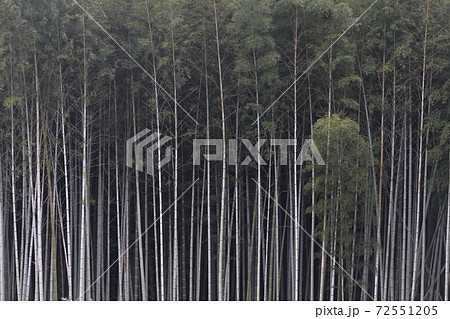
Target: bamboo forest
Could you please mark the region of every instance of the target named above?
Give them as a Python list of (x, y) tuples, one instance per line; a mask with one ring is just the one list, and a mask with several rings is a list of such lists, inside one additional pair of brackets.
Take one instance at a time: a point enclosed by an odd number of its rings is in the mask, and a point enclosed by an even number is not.
[(0, 300), (5, 301), (244, 301), (432, 301), (449, 300), (450, 287), (450, 0), (22, 0), (0, 0)]

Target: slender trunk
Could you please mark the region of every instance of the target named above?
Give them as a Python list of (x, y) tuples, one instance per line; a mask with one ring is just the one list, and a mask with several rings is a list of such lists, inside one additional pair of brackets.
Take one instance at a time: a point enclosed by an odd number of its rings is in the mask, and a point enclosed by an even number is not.
[[(240, 226), (239, 193), (239, 183), (238, 185), (239, 177), (239, 170), (236, 164), (235, 171), (235, 188), (234, 192), (235, 196), (235, 211), (236, 215), (235, 226), (235, 254), (236, 262), (235, 260), (236, 266), (236, 301), (240, 301), (240, 263), (241, 259), (240, 248)], [(239, 133), (239, 98), (237, 98), (236, 115), (235, 127), (236, 125), (235, 133), (235, 137), (238, 141)], [(239, 157), (238, 152), (236, 155), (238, 159)]]
[[(412, 84), (410, 79), (408, 87), (409, 109), (410, 116), (409, 117), (409, 159), (408, 188), (409, 190), (408, 195), (408, 211), (407, 236), (408, 240), (407, 240), (406, 263), (406, 282), (405, 297), (407, 300), (411, 300), (411, 266), (412, 248), (413, 242), (412, 237), (413, 215), (412, 217), (413, 203), (413, 192), (411, 191), (413, 188), (413, 161), (412, 132)], [(411, 62), (409, 59), (409, 73), (411, 76)]]
[(254, 74), (255, 78), (255, 89), (257, 113), (257, 131), (258, 149), (257, 158), (258, 156), (257, 165), (257, 218), (257, 259), (256, 282), (256, 300), (259, 301), (261, 300), (260, 296), (261, 270), (261, 257), (262, 235), (262, 206), (261, 177), (261, 170), (260, 151), (261, 135), (259, 103), (259, 93), (258, 72), (258, 68), (255, 49), (253, 51)]
[[(311, 171), (311, 232), (310, 255), (310, 301), (314, 301), (314, 277), (315, 273), (314, 260), (315, 258), (314, 253), (315, 241), (314, 243), (315, 237), (315, 164), (313, 160)], [(312, 99), (311, 88), (310, 74), (308, 72), (307, 76), (308, 86), (308, 98), (310, 113), (309, 111), (310, 121), (310, 125), (311, 139), (314, 140), (313, 117)], [(308, 57), (308, 52), (306, 54)]]
[[(294, 265), (293, 269), (294, 273), (294, 292), (293, 301), (298, 301), (299, 287), (299, 272), (298, 268), (299, 264), (299, 218), (298, 205), (297, 164), (295, 160), (293, 163), (294, 205), (293, 204), (294, 212), (293, 210), (294, 220), (294, 252), (293, 250), (294, 258)], [(294, 130), (293, 134), (294, 144), (294, 159), (297, 159), (297, 90), (297, 68), (298, 32), (298, 8), (296, 5), (294, 16), (294, 80), (293, 95), (294, 107)]]
[[(11, 111), (11, 186), (12, 200), (13, 220), (14, 242), (15, 275), (16, 281), (17, 296), (17, 300), (22, 300), (21, 283), (20, 277), (19, 262), (18, 232), (17, 227), (17, 216), (16, 193), (16, 188), (15, 153), (15, 142), (14, 107), (15, 107), (13, 99), (14, 95), (14, 81), (13, 70), (12, 53), (11, 42), (10, 44), (10, 95), (12, 100), (10, 105)], [(0, 207), (2, 204), (0, 198)]]
[[(211, 176), (210, 161), (206, 161), (207, 169), (206, 173), (207, 183), (207, 242), (208, 278), (208, 301), (211, 301), (213, 297), (212, 294), (212, 253), (211, 220)], [(206, 36), (206, 32), (204, 29), (204, 37), (203, 41), (204, 47), (205, 88), (206, 110), (206, 137), (209, 141), (210, 131), (209, 106), (209, 99), (208, 68), (207, 53)]]
[[(414, 248), (413, 271), (412, 276), (411, 299), (415, 300), (417, 272), (417, 268), (419, 253), (425, 254), (419, 251), (419, 236), (420, 214), (420, 205), (422, 185), (422, 177), (423, 145), (423, 138), (424, 116), (425, 92), (426, 68), (427, 38), (428, 28), (429, 6), (429, 0), (427, 0), (426, 16), (424, 38), (423, 53), (422, 76), (421, 94), (420, 115), (419, 138), (419, 154), (418, 173), (417, 192), (416, 215), (415, 227)], [(423, 218), (423, 222), (425, 221)]]
[[(148, 298), (147, 293), (147, 288), (145, 276), (144, 253), (143, 254), (142, 226), (141, 206), (140, 193), (140, 188), (139, 173), (136, 165), (135, 173), (136, 193), (136, 214), (137, 234), (138, 242), (139, 264), (140, 280), (141, 286), (142, 300), (147, 302)], [(136, 115), (135, 104), (135, 99), (133, 89), (131, 94), (133, 113), (134, 131), (134, 135), (138, 134), (137, 133)], [(132, 87), (133, 85), (133, 75), (131, 75)], [(100, 147), (101, 150), (101, 144)]]
[(86, 258), (86, 242), (87, 238), (86, 233), (86, 224), (87, 207), (88, 203), (87, 198), (87, 130), (87, 57), (85, 20), (85, 16), (83, 14), (83, 97), (82, 101), (83, 105), (82, 126), (83, 133), (82, 148), (83, 148), (82, 153), (83, 154), (82, 161), (82, 187), (81, 210), (81, 222), (80, 257), (80, 265), (79, 290), (80, 298), (85, 299), (84, 295), (85, 295)]
[(279, 205), (278, 201), (279, 195), (278, 185), (279, 173), (279, 165), (277, 161), (277, 157), (275, 153), (274, 158), (274, 172), (275, 176), (274, 191), (274, 212), (275, 216), (274, 217), (275, 239), (274, 238), (275, 244), (275, 274), (274, 278), (275, 282), (275, 301), (280, 301), (280, 279), (279, 281), (281, 271), (280, 270), (280, 262), (279, 239)]
[[(388, 279), (390, 271), (388, 266), (389, 262), (391, 239), (391, 229), (395, 228), (395, 224), (392, 225), (393, 214), (395, 213), (394, 208), (394, 176), (395, 154), (395, 144), (396, 122), (396, 86), (395, 67), (394, 65), (393, 82), (392, 111), (392, 123), (391, 138), (390, 171), (389, 203), (388, 220), (387, 237), (386, 241), (385, 260), (385, 267), (384, 286), (383, 299), (387, 301), (389, 291), (388, 290)], [(393, 255), (391, 255), (391, 259), (395, 259)], [(392, 294), (395, 292), (391, 291), (390, 293)], [(391, 298), (392, 301), (392, 295)]]
[[(449, 296), (450, 274), (450, 170), (449, 168), (449, 172), (448, 181), (449, 181), (448, 186), (447, 209), (447, 214), (446, 235), (445, 258), (445, 279), (444, 296), (444, 300), (447, 301), (449, 300)], [(449, 151), (449, 166), (450, 168), (450, 148)]]
[[(107, 237), (106, 241), (107, 245), (107, 254), (106, 265), (108, 265), (107, 273), (106, 278), (106, 292), (105, 301), (111, 301), (110, 295), (111, 285), (110, 286), (111, 280), (111, 272), (109, 268), (111, 257), (111, 237), (110, 233), (111, 223), (111, 205), (112, 201), (111, 194), (111, 157), (110, 152), (111, 148), (109, 142), (107, 144), (108, 153), (107, 158), (107, 205)], [(109, 104), (108, 117), (108, 122), (111, 123), (110, 108)]]
[(61, 107), (61, 125), (62, 141), (62, 145), (64, 164), (64, 178), (65, 200), (66, 227), (67, 245), (67, 254), (66, 258), (67, 268), (67, 272), (68, 288), (69, 292), (68, 296), (69, 300), (73, 300), (73, 295), (72, 268), (72, 243), (71, 220), (69, 189), (68, 170), (67, 143), (66, 139), (65, 122), (66, 116), (64, 107), (63, 92), (62, 67), (60, 63), (59, 68), (60, 91), (61, 97), (60, 103)]
[[(162, 172), (161, 165), (158, 164), (158, 181), (159, 215), (159, 239), (160, 243), (159, 254), (160, 268), (159, 272), (160, 276), (159, 283), (160, 281), (160, 300), (163, 301), (165, 300), (165, 290), (164, 267), (164, 250), (163, 227), (163, 207), (162, 184)], [(158, 163), (162, 162), (161, 161), (161, 150), (160, 127), (159, 95), (159, 91), (157, 83), (156, 59), (155, 50), (152, 27), (150, 21), (149, 8), (148, 1), (146, 1), (146, 5), (151, 47), (152, 49), (153, 74), (154, 82), (155, 104), (156, 111), (157, 137), (158, 148), (157, 149)]]
[[(381, 116), (381, 129), (380, 152), (380, 161), (379, 176), (377, 204), (377, 223), (376, 246), (375, 275), (374, 278), (374, 300), (378, 302), (379, 280), (380, 275), (381, 253), (381, 218), (382, 190), (383, 170), (384, 160), (384, 118), (385, 96), (385, 61), (386, 57), (385, 46), (384, 44), (383, 51), (382, 74)], [(386, 34), (386, 23), (385, 21), (384, 32), (384, 41)], [(383, 300), (384, 302), (384, 295), (382, 295)]]
[(5, 218), (3, 208), (3, 173), (2, 160), (3, 154), (0, 157), (0, 301), (6, 301), (6, 290), (5, 273), (6, 275), (5, 266), (6, 264), (5, 259), (5, 243), (6, 235)]
[(37, 222), (36, 226), (37, 246), (36, 250), (37, 255), (35, 257), (37, 260), (38, 286), (39, 292), (38, 296), (40, 301), (44, 301), (44, 272), (42, 256), (43, 250), (42, 241), (43, 217), (41, 191), (41, 140), (40, 121), (41, 123), (40, 114), (39, 83), (37, 59), (37, 54), (35, 51), (34, 56), (35, 77), (36, 107), (36, 186), (35, 190), (36, 194), (36, 202)]
[(171, 30), (172, 52), (173, 74), (173, 87), (174, 93), (173, 97), (174, 103), (174, 138), (175, 142), (174, 159), (174, 221), (173, 256), (172, 299), (173, 301), (179, 300), (178, 295), (179, 293), (178, 256), (178, 200), (177, 202), (178, 196), (178, 117), (177, 113), (178, 109), (177, 92), (176, 67), (175, 52), (174, 25), (174, 20), (173, 13), (172, 2), (170, 3), (171, 17)]
[[(324, 210), (323, 225), (322, 244), (321, 261), (320, 280), (319, 301), (324, 301), (324, 291), (326, 260), (326, 242), (327, 238), (326, 234), (327, 228), (327, 219), (328, 209), (327, 205), (328, 193), (328, 162), (327, 160), (325, 170), (325, 175)], [(330, 48), (329, 59), (329, 79), (328, 102), (328, 119), (327, 140), (327, 144), (326, 153), (328, 158), (328, 156), (330, 141), (330, 130), (331, 110), (332, 100), (331, 102), (332, 94), (332, 72), (331, 68), (332, 62), (332, 48)]]
[[(206, 174), (203, 174), (203, 180), (201, 194), (201, 199), (200, 218), (199, 220), (197, 230), (198, 228), (197, 235), (198, 233), (197, 240), (197, 264), (196, 268), (197, 272), (196, 277), (196, 301), (200, 300), (201, 273), (202, 240), (203, 226), (204, 201), (205, 191), (205, 187), (206, 183), (205, 182)], [(203, 172), (205, 172), (206, 164), (206, 162), (203, 169)]]
[[(120, 201), (119, 175), (119, 165), (116, 164), (115, 167), (116, 201), (116, 212), (117, 234), (117, 242), (118, 264), (118, 300), (121, 301), (123, 300), (123, 263), (122, 240), (121, 215), (120, 210), (121, 206)], [(118, 116), (117, 93), (116, 81), (114, 78), (114, 100), (115, 114), (116, 130), (116, 134), (118, 134), (117, 124), (118, 122)], [(115, 155), (115, 160), (118, 164), (118, 154), (119, 150), (118, 145), (118, 136), (116, 136), (115, 147), (116, 150)]]
[(404, 140), (403, 147), (403, 201), (402, 227), (402, 243), (401, 266), (400, 293), (400, 301), (405, 301), (406, 275), (406, 243), (408, 239), (407, 236), (407, 168), (407, 131), (407, 121), (406, 108), (404, 112), (403, 129)]
[[(190, 228), (189, 251), (189, 301), (193, 301), (194, 299), (194, 255), (194, 229), (195, 195), (195, 188), (193, 186), (191, 196), (191, 205)], [(195, 165), (192, 169), (192, 184), (194, 184), (196, 179), (195, 178), (196, 174)], [(197, 137), (197, 126), (194, 134), (194, 139), (198, 138)], [(198, 118), (198, 109), (197, 111), (196, 121)]]
[(225, 190), (226, 180), (226, 143), (225, 120), (225, 116), (224, 95), (223, 88), (221, 59), (219, 38), (218, 21), (216, 5), (215, 0), (214, 3), (215, 28), (216, 34), (217, 55), (218, 63), (219, 81), (220, 95), (221, 116), (222, 132), (222, 179), (221, 194), (220, 217), (219, 249), (218, 254), (218, 300), (221, 301), (223, 300), (223, 258), (225, 242), (224, 240), (225, 224), (225, 196), (226, 188)]

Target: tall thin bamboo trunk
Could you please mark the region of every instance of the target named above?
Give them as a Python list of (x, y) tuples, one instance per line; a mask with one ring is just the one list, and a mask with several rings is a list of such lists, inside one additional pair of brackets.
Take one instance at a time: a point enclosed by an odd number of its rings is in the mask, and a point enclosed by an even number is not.
[(83, 105), (82, 126), (83, 133), (82, 148), (82, 186), (81, 209), (81, 225), (80, 248), (80, 266), (79, 289), (79, 293), (82, 300), (85, 300), (86, 270), (86, 250), (87, 242), (86, 244), (87, 237), (86, 233), (87, 205), (88, 205), (87, 198), (87, 136), (87, 58), (85, 18), (83, 14), (83, 97), (82, 101)]
[(407, 122), (406, 107), (404, 112), (403, 127), (403, 133), (404, 137), (403, 148), (403, 194), (402, 233), (402, 246), (401, 261), (400, 296), (400, 301), (404, 301), (406, 296), (405, 292), (406, 284), (406, 255), (407, 229), (407, 168), (407, 143), (408, 139), (407, 134)]
[[(408, 154), (409, 161), (408, 165), (409, 169), (408, 178), (408, 188), (409, 190), (408, 195), (407, 234), (406, 261), (406, 268), (405, 297), (407, 300), (411, 300), (411, 268), (412, 248), (413, 244), (412, 237), (413, 218), (412, 214), (413, 206), (413, 192), (411, 191), (413, 188), (413, 154), (412, 139), (413, 135), (412, 131), (412, 117), (410, 114), (409, 119), (409, 156)], [(412, 84), (410, 79), (408, 86), (408, 95), (409, 113), (412, 114)], [(409, 67), (409, 74), (411, 74), (411, 62), (409, 58), (408, 69)]]
[[(212, 257), (211, 218), (211, 176), (210, 161), (206, 161), (206, 176), (207, 190), (206, 194), (207, 198), (207, 244), (208, 276), (208, 301), (211, 301), (213, 297), (212, 292)], [(203, 45), (204, 43), (204, 56), (205, 88), (206, 110), (206, 137), (209, 141), (210, 133), (210, 121), (209, 98), (209, 83), (208, 70), (207, 51), (206, 36), (206, 32), (204, 29)]]
[[(14, 109), (15, 107), (13, 98), (14, 96), (14, 81), (13, 70), (12, 53), (11, 42), (10, 45), (10, 95), (12, 100), (10, 105), (11, 111), (11, 186), (12, 200), (13, 222), (14, 250), (15, 272), (17, 295), (17, 300), (22, 300), (21, 283), (19, 256), (18, 238), (17, 221), (16, 189), (16, 180), (15, 157), (15, 132)], [(0, 207), (1, 205), (1, 199), (0, 201)]]
[[(159, 237), (160, 245), (159, 252), (160, 256), (159, 257), (160, 266), (159, 273), (160, 277), (159, 281), (160, 285), (159, 291), (160, 295), (160, 300), (163, 301), (165, 300), (165, 290), (164, 267), (164, 254), (163, 219), (163, 207), (162, 184), (162, 171), (160, 163), (161, 159), (160, 119), (159, 98), (159, 91), (157, 81), (158, 80), (156, 66), (156, 60), (155, 47), (153, 37), (153, 32), (150, 17), (149, 3), (146, 1), (147, 18), (150, 36), (150, 41), (152, 53), (153, 74), (154, 84), (155, 102), (156, 114), (157, 136), (158, 149), (157, 147), (158, 165), (158, 186), (159, 230)], [(155, 232), (155, 238), (156, 236), (156, 230)], [(156, 223), (155, 226), (156, 229)]]
[(3, 206), (3, 173), (2, 160), (2, 156), (0, 156), (0, 301), (5, 301), (7, 292), (6, 289), (5, 273), (6, 275), (5, 267), (6, 263), (5, 256), (5, 245), (6, 233), (5, 220)]
[[(235, 259), (236, 273), (236, 301), (240, 300), (240, 266), (241, 259), (240, 246), (240, 221), (239, 198), (239, 169), (236, 164), (235, 171), (235, 184), (234, 188), (235, 200), (235, 211), (236, 215), (235, 226), (235, 255), (236, 261)], [(237, 98), (235, 127), (235, 139), (238, 140), (239, 134), (239, 98)], [(239, 159), (238, 153), (236, 155)]]
[[(21, 286), (22, 298), (18, 301), (25, 301), (26, 292), (27, 288), (26, 286), (27, 270), (28, 258), (27, 257), (28, 247), (30, 243), (30, 238), (29, 234), (30, 232), (28, 206), (29, 196), (22, 196), (22, 207), (21, 212), (23, 216), (21, 226), (22, 226), (21, 237), (21, 243), (22, 243), (20, 251), (21, 259)], [(27, 182), (28, 178), (26, 169), (22, 169), (22, 185), (23, 193), (26, 194), (28, 193), (28, 186)], [(21, 149), (22, 151), (22, 162), (25, 167), (26, 163), (26, 141), (23, 141)], [(24, 140), (26, 139), (25, 128), (25, 120), (22, 119), (21, 124), (22, 137)], [(22, 117), (26, 117), (24, 116), (25, 111), (22, 114)], [(24, 96), (26, 96), (25, 91), (24, 92)]]
[(99, 157), (98, 159), (99, 163), (97, 191), (97, 229), (96, 262), (96, 276), (97, 280), (96, 285), (96, 301), (101, 301), (104, 297), (102, 284), (104, 281), (102, 274), (103, 274), (104, 256), (103, 252), (104, 250), (104, 243), (103, 208), (103, 182), (104, 184), (103, 175), (103, 162), (101, 146), (101, 137), (99, 143)]
[(219, 36), (218, 21), (216, 3), (214, 0), (214, 13), (215, 21), (216, 41), (217, 51), (218, 67), (219, 77), (220, 99), (222, 138), (222, 166), (221, 193), (220, 216), (219, 244), (218, 259), (218, 300), (223, 301), (223, 270), (225, 243), (224, 239), (225, 227), (225, 205), (226, 183), (226, 142), (225, 119), (225, 111), (224, 98), (221, 60)]
[[(424, 36), (423, 54), (422, 73), (421, 95), (420, 114), (419, 139), (419, 152), (417, 192), (416, 215), (415, 226), (414, 249), (413, 270), (412, 274), (411, 299), (415, 300), (417, 276), (417, 268), (419, 253), (425, 254), (424, 253), (419, 251), (420, 205), (422, 186), (422, 177), (423, 145), (423, 137), (424, 117), (425, 95), (426, 68), (427, 50), (428, 19), (429, 15), (429, 0), (427, 0), (426, 16)], [(422, 222), (425, 222), (424, 218)]]
[[(46, 269), (50, 268), (49, 289), (48, 297), (52, 301), (58, 301), (57, 296), (58, 290), (57, 283), (58, 285), (57, 270), (57, 258), (56, 254), (57, 252), (56, 233), (56, 229), (55, 225), (56, 221), (55, 213), (56, 209), (56, 203), (55, 203), (57, 191), (57, 186), (56, 168), (57, 164), (56, 159), (53, 164), (54, 180), (52, 186), (51, 173), (52, 169), (50, 165), (50, 157), (48, 149), (48, 142), (44, 139), (44, 155), (47, 172), (47, 184), (49, 201), (50, 225), (47, 229), (47, 233), (50, 227), (51, 235), (50, 240), (45, 242), (50, 242), (51, 247), (50, 252), (50, 265)], [(55, 144), (55, 160), (58, 152), (57, 144)], [(56, 132), (55, 136), (58, 137), (58, 132), (59, 128), (57, 123), (56, 128)]]
[[(26, 125), (27, 146), (26, 150), (28, 153), (27, 157), (28, 159), (28, 167), (29, 189), (30, 195), (28, 201), (29, 205), (31, 201), (31, 212), (29, 228), (30, 230), (28, 233), (27, 240), (29, 237), (29, 245), (27, 262), (24, 267), (25, 267), (27, 275), (26, 284), (26, 293), (25, 300), (29, 300), (30, 295), (31, 277), (31, 266), (33, 262), (32, 258), (32, 254), (36, 249), (36, 216), (36, 196), (34, 196), (34, 187), (32, 169), (32, 155), (31, 132), (29, 116), (26, 89), (24, 93)], [(35, 274), (37, 271), (37, 267), (35, 267)], [(34, 291), (37, 292), (37, 289)]]
[(116, 80), (114, 77), (114, 97), (115, 119), (116, 124), (115, 157), (115, 163), (116, 161), (115, 170), (115, 175), (116, 197), (116, 214), (117, 236), (117, 242), (118, 264), (118, 300), (121, 301), (123, 300), (123, 263), (122, 240), (121, 216), (120, 207), (121, 209), (120, 202), (119, 173), (118, 156), (119, 149), (118, 146), (118, 114), (117, 91)]
[(200, 200), (201, 205), (200, 210), (200, 217), (198, 222), (197, 231), (197, 241), (196, 248), (197, 246), (196, 274), (196, 301), (200, 301), (201, 276), (202, 272), (201, 271), (202, 242), (203, 230), (203, 226), (204, 204), (205, 189), (206, 181), (205, 183), (206, 176), (205, 172), (206, 164), (205, 162), (203, 170), (204, 174), (203, 175), (203, 181), (202, 186), (201, 195), (198, 196)]
[[(381, 268), (380, 266), (382, 262), (381, 259), (381, 232), (382, 192), (383, 171), (384, 159), (384, 118), (385, 96), (385, 74), (386, 52), (385, 44), (386, 30), (386, 22), (385, 20), (383, 39), (384, 43), (383, 47), (382, 74), (381, 111), (381, 121), (380, 154), (379, 181), (378, 185), (377, 208), (377, 217), (376, 250), (375, 264), (374, 287), (374, 300), (378, 301), (379, 286), (383, 286), (380, 278)], [(383, 302), (384, 300), (384, 294), (381, 295)]]
[(43, 222), (42, 217), (43, 217), (41, 191), (41, 143), (40, 134), (41, 136), (40, 125), (41, 120), (40, 117), (40, 110), (39, 87), (39, 83), (37, 59), (37, 54), (35, 51), (34, 56), (35, 75), (36, 109), (36, 186), (35, 190), (36, 198), (36, 204), (37, 222), (36, 226), (37, 246), (37, 257), (36, 255), (37, 263), (38, 282), (39, 294), (39, 300), (41, 301), (45, 300), (44, 297), (44, 278), (43, 259), (42, 255), (43, 251), (42, 240), (42, 224)]
[(67, 267), (67, 271), (68, 289), (69, 293), (68, 296), (69, 300), (73, 300), (73, 296), (72, 265), (72, 241), (71, 222), (70, 201), (69, 192), (68, 167), (67, 146), (65, 125), (66, 123), (66, 116), (64, 106), (63, 89), (62, 66), (63, 65), (59, 64), (59, 76), (60, 86), (59, 86), (61, 98), (60, 102), (61, 112), (61, 123), (62, 145), (64, 164), (64, 179), (65, 201), (66, 226), (67, 254), (66, 259)]
[[(147, 292), (147, 288), (145, 276), (144, 254), (143, 249), (144, 249), (143, 244), (142, 233), (143, 235), (142, 228), (141, 203), (139, 173), (136, 164), (135, 173), (136, 195), (136, 215), (137, 233), (138, 243), (139, 263), (139, 267), (141, 290), (142, 298), (143, 302), (148, 300)], [(131, 94), (133, 113), (134, 135), (138, 134), (137, 133), (136, 115), (135, 102), (135, 98), (134, 93), (132, 87), (132, 94)], [(131, 73), (131, 80), (133, 86), (133, 76)], [(101, 150), (101, 144), (99, 148)]]
[[(107, 229), (106, 233), (107, 239), (106, 238), (107, 248), (106, 264), (108, 267), (106, 277), (106, 282), (105, 301), (111, 301), (111, 271), (109, 267), (111, 263), (111, 205), (112, 201), (111, 186), (112, 186), (111, 179), (111, 146), (109, 140), (107, 143), (107, 187)], [(108, 122), (111, 123), (111, 103), (109, 103), (108, 116)]]
[[(427, 188), (428, 168), (427, 170), (428, 162), (428, 150), (429, 149), (425, 148), (424, 167), (424, 173), (423, 192), (422, 213), (423, 215), (421, 229), (421, 252), (422, 250), (421, 259), (421, 271), (420, 300), (422, 301), (424, 300), (425, 292), (425, 260), (426, 228), (427, 206)], [(429, 129), (427, 128), (425, 140), (425, 145), (428, 145), (429, 141)], [(427, 117), (430, 113), (430, 104), (429, 102), (428, 112)]]
[[(310, 301), (314, 301), (314, 290), (315, 286), (314, 281), (315, 270), (314, 263), (315, 255), (314, 257), (315, 237), (315, 165), (314, 161), (310, 164), (312, 165), (311, 172), (311, 232), (310, 255), (310, 283), (309, 287), (310, 291)], [(308, 99), (310, 112), (309, 113), (310, 125), (311, 139), (314, 140), (313, 117), (312, 99), (311, 88), (310, 75), (308, 72), (307, 76), (308, 86)]]
[[(190, 224), (189, 248), (189, 291), (188, 295), (189, 297), (189, 301), (193, 301), (194, 299), (194, 255), (194, 229), (195, 195), (195, 188), (193, 186), (191, 196), (191, 201)], [(192, 169), (192, 184), (194, 184), (196, 175), (195, 165)], [(197, 137), (197, 126), (194, 134), (194, 139), (198, 138)], [(198, 119), (198, 109), (197, 114), (196, 119)]]
[(298, 268), (299, 264), (299, 223), (298, 200), (298, 193), (297, 164), (295, 160), (297, 159), (297, 90), (297, 69), (298, 33), (298, 7), (296, 6), (294, 14), (294, 75), (293, 99), (294, 103), (294, 130), (293, 134), (294, 144), (294, 156), (293, 167), (294, 203), (293, 207), (294, 223), (294, 244), (293, 259), (294, 263), (293, 267), (294, 275), (294, 292), (293, 301), (298, 301), (299, 287), (299, 272)]
[(274, 183), (274, 223), (275, 233), (274, 237), (275, 247), (274, 246), (275, 252), (275, 273), (274, 277), (275, 283), (275, 301), (280, 301), (280, 272), (281, 274), (280, 266), (280, 262), (279, 239), (280, 241), (279, 234), (279, 205), (278, 201), (279, 195), (279, 186), (278, 182), (279, 178), (279, 164), (277, 160), (277, 156), (275, 153), (274, 158), (274, 176), (275, 174)]
[(178, 118), (177, 111), (178, 113), (177, 91), (176, 68), (175, 51), (174, 24), (174, 20), (172, 2), (170, 2), (171, 20), (171, 34), (172, 52), (173, 74), (173, 89), (174, 111), (174, 138), (175, 142), (174, 159), (174, 223), (173, 252), (172, 295), (172, 300), (179, 300), (178, 296), (179, 292), (179, 263), (178, 259), (179, 255), (178, 248), (178, 178)]
[[(394, 208), (394, 177), (395, 155), (395, 145), (396, 123), (396, 82), (395, 65), (394, 67), (393, 76), (392, 117), (391, 143), (390, 166), (390, 176), (389, 199), (388, 224), (387, 230), (387, 234), (385, 256), (385, 264), (384, 283), (383, 300), (387, 300), (389, 291), (388, 290), (388, 281), (390, 270), (389, 265), (388, 267), (389, 262), (391, 242), (391, 230), (396, 226), (391, 224), (394, 218), (393, 214), (395, 213)], [(391, 259), (395, 258), (392, 254)], [(393, 290), (389, 293), (394, 294)]]
[[(327, 205), (328, 195), (328, 160), (326, 163), (325, 172), (324, 209), (323, 225), (322, 244), (321, 260), (320, 277), (319, 301), (324, 301), (324, 289), (326, 270), (326, 250), (327, 238), (326, 234), (327, 230), (327, 221), (328, 209)], [(330, 48), (329, 55), (329, 70), (328, 107), (328, 118), (327, 141), (326, 156), (328, 157), (330, 141), (330, 124), (331, 116), (332, 94), (332, 71), (331, 67), (332, 63), (332, 48)]]
[(261, 300), (260, 293), (261, 295), (261, 290), (260, 286), (261, 282), (261, 260), (262, 238), (262, 202), (261, 181), (261, 166), (262, 164), (260, 158), (261, 153), (260, 152), (261, 135), (259, 103), (259, 93), (258, 70), (258, 66), (257, 62), (256, 53), (254, 49), (253, 51), (254, 76), (255, 78), (255, 93), (257, 109), (257, 139), (258, 143), (257, 164), (257, 226), (257, 253), (256, 260), (257, 258), (256, 281), (256, 300), (259, 301)]
[[(449, 168), (449, 172), (448, 181), (449, 181), (448, 186), (447, 209), (447, 214), (446, 235), (445, 258), (445, 279), (444, 296), (444, 300), (447, 301), (449, 300), (449, 296), (450, 274), (450, 170)], [(449, 151), (449, 166), (450, 168), (450, 148)]]

